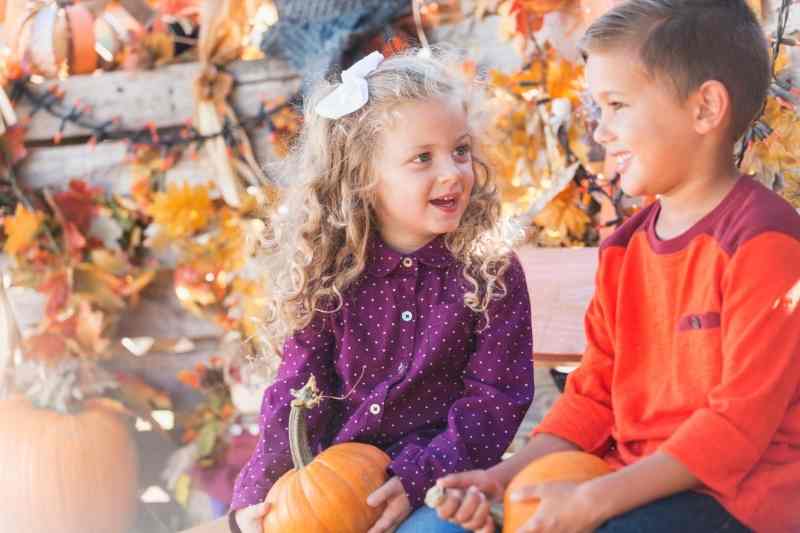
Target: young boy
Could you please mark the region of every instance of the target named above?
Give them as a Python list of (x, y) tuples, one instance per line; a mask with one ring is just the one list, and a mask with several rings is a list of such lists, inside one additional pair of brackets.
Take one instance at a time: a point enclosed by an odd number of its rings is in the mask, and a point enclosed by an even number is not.
[(585, 319), (588, 346), (581, 367), (570, 376), (565, 392), (538, 428), (526, 448), (494, 468), (448, 476), (438, 481), (440, 487), (455, 488), (438, 508), (440, 516), (484, 533), (495, 530), (488, 515), (489, 500), (499, 499), (511, 478), (533, 460), (551, 452), (579, 449), (600, 455), (615, 468), (614, 473), (583, 483), (552, 483), (526, 487), (517, 497), (542, 500), (538, 511), (521, 532), (736, 532), (754, 530), (760, 533), (800, 531), (800, 216), (784, 200), (749, 177), (741, 176), (733, 163), (734, 143), (759, 111), (769, 86), (769, 59), (763, 32), (745, 0), (630, 0), (614, 8), (589, 28), (583, 42), (590, 90), (602, 113), (595, 136), (615, 161), (626, 193), (659, 195), (659, 200), (632, 218), (601, 246), (596, 292)]

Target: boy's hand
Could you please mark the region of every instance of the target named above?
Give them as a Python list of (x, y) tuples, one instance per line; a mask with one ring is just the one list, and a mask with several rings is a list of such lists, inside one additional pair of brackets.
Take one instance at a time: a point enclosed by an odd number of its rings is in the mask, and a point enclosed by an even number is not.
[(436, 507), (439, 517), (457, 524), (464, 528), (482, 533), (492, 533), (495, 529), (495, 525), (490, 513), (490, 506), (493, 501), (499, 501), (503, 494), (503, 488), (501, 484), (490, 477), (486, 470), (475, 470), (456, 474), (452, 474), (438, 480), (436, 485), (445, 490), (445, 497)]
[(367, 533), (382, 533), (395, 531), (400, 524), (408, 517), (412, 509), (407, 495), (399, 477), (395, 476), (385, 483), (378, 489), (368, 496), (367, 500), (367, 504), (373, 507), (377, 507), (385, 503), (386, 507), (380, 517)]
[(263, 520), (269, 509), (269, 505), (266, 501), (236, 511), (235, 518), (236, 522), (242, 533), (262, 533), (263, 529)]
[(583, 484), (572, 482), (551, 482), (539, 484), (523, 486), (511, 495), (511, 501), (540, 500), (538, 509), (534, 516), (518, 529), (517, 533), (578, 533), (591, 532), (598, 528), (604, 521), (597, 513), (598, 505), (582, 489)]

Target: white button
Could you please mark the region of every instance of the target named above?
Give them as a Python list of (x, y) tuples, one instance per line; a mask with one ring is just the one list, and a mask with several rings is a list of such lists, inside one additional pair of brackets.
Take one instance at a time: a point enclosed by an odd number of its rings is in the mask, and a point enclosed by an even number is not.
[(413, 314), (409, 311), (404, 311), (401, 315), (402, 320), (406, 322), (410, 322), (413, 318)]
[(379, 404), (372, 404), (369, 408), (370, 413), (374, 415), (378, 415), (380, 412), (381, 408)]
[(409, 268), (413, 266), (413, 260), (410, 258), (407, 257), (403, 259), (402, 263), (405, 267), (409, 267)]

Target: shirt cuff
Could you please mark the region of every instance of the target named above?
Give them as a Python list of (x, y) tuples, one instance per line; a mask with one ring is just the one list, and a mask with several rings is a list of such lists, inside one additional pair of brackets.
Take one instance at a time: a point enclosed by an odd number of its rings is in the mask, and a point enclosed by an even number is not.
[(425, 495), (428, 489), (434, 485), (435, 481), (411, 458), (407, 457), (403, 457), (402, 459), (398, 458), (391, 463), (388, 469), (390, 473), (399, 477), (411, 504), (413, 510), (423, 505)]
[(660, 449), (679, 461), (705, 485), (717, 493), (729, 496), (735, 495), (736, 487), (749, 472), (760, 456), (760, 452), (747, 436), (723, 417), (708, 409), (700, 409), (684, 422), (670, 438), (661, 445)]

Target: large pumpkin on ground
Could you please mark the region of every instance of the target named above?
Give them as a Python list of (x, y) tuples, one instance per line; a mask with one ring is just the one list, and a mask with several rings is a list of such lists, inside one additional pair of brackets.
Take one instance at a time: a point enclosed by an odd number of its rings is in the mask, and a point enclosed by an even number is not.
[(503, 533), (515, 532), (531, 518), (538, 508), (538, 500), (511, 503), (510, 495), (522, 486), (554, 481), (571, 481), (582, 482), (611, 472), (610, 468), (606, 462), (594, 455), (577, 451), (567, 451), (547, 455), (531, 463), (514, 477), (505, 492), (504, 507), (504, 522)]
[(387, 468), (390, 462), (389, 456), (374, 446), (358, 443), (345, 443), (332, 446), (315, 457), (310, 453), (305, 424), (304, 411), (316, 406), (321, 399), (312, 376), (307, 385), (295, 393), (289, 423), (289, 436), (294, 469), (287, 472), (273, 485), (266, 498), (271, 507), (264, 520), (264, 533), (366, 533), (384, 512), (382, 507), (373, 508), (367, 505), (366, 498), (388, 479)]
[(137, 479), (138, 465), (136, 448), (125, 422), (117, 411), (102, 400), (88, 400), (79, 414), (65, 414), (35, 407), (25, 397), (15, 396), (0, 401), (0, 515), (0, 531), (11, 533), (103, 533), (128, 531), (134, 523), (137, 507)]

